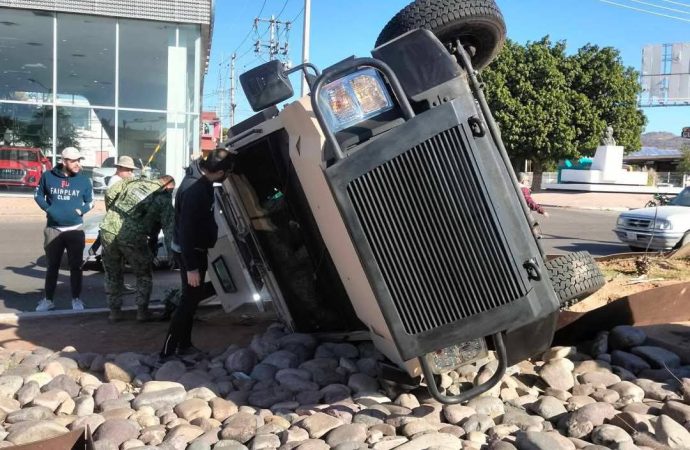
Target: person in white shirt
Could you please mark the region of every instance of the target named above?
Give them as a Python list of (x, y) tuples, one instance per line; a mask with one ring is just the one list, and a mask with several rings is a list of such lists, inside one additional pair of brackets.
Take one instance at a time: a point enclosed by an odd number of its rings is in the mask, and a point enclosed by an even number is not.
[(107, 186), (109, 188), (121, 180), (133, 177), (136, 167), (133, 159), (129, 156), (124, 155), (119, 157), (116, 166), (116, 172), (109, 180)]

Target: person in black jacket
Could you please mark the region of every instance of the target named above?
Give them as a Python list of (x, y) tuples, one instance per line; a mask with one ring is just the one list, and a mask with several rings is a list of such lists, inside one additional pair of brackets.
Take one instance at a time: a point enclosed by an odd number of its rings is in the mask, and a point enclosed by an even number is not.
[(222, 180), (231, 162), (228, 151), (223, 148), (217, 148), (210, 153), (206, 159), (197, 160), (191, 163), (177, 192), (175, 202), (175, 222), (172, 245), (173, 255), (180, 269), (181, 279), (181, 300), (173, 316), (160, 355), (162, 359), (175, 355), (189, 355), (199, 352), (191, 343), (193, 319), (199, 302), (205, 298), (204, 280), (207, 267), (207, 250), (213, 247), (217, 239), (217, 226), (214, 215), (214, 202), (213, 183)]

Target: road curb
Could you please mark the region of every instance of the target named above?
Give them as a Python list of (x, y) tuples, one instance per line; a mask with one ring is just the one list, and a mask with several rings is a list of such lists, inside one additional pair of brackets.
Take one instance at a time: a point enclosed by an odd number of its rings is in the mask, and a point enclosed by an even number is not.
[[(20, 320), (28, 320), (41, 319), (53, 317), (68, 317), (82, 315), (93, 315), (111, 312), (109, 308), (87, 308), (83, 310), (74, 310), (66, 309), (47, 311), (43, 312), (29, 311), (13, 313), (0, 313), (0, 323), (14, 323)], [(164, 309), (164, 305), (160, 304), (156, 304), (154, 305), (148, 305), (150, 310), (155, 311)], [(136, 311), (138, 307), (134, 306), (122, 307), (122, 311)]]
[(542, 207), (555, 208), (570, 209), (589, 210), (604, 211), (623, 212), (628, 211), (632, 208), (620, 207), (593, 207), (581, 206), (561, 205), (545, 204), (541, 204)]

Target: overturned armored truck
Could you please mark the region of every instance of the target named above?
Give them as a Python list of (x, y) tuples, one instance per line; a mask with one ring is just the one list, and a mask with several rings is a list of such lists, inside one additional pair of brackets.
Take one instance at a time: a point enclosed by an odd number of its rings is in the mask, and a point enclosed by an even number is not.
[[(370, 58), (349, 57), (321, 72), (309, 63), (286, 70), (275, 60), (240, 75), (241, 85), (257, 115), (233, 127), (225, 146), (234, 153), (234, 169), (217, 191), (222, 238), (210, 254), (211, 277), (227, 310), (247, 302), (270, 300), (281, 319), (295, 332), (368, 332), (378, 349), (409, 377), (423, 377), (432, 395), (443, 403), (459, 403), (488, 390), (499, 381), (508, 366), (548, 348), (552, 340), (559, 308), (592, 292), (603, 284), (603, 278), (588, 254), (578, 253), (548, 262), (533, 230), (535, 223), (526, 206), (500, 136), (477, 79), (477, 73), (497, 55), (505, 38), (505, 24), (494, 0), (417, 0), (398, 13), (383, 29)], [(438, 387), (435, 376), (481, 359), (490, 350), (494, 350), (500, 366), (491, 380), (458, 395), (447, 395)], [(312, 92), (279, 110), (276, 105), (294, 96), (288, 74), (303, 70)], [(233, 263), (232, 251), (239, 255), (240, 267)]]

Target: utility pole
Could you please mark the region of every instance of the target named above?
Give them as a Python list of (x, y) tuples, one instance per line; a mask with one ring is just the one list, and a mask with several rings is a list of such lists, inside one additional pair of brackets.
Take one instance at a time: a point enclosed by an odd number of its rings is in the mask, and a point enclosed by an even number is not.
[[(302, 63), (309, 62), (310, 38), (310, 12), (311, 0), (304, 0), (304, 15), (303, 30), (302, 53)], [(304, 73), (302, 73), (301, 78), (301, 96), (306, 95), (308, 88), (307, 82)]]
[[(259, 39), (255, 41), (255, 54), (261, 54), (268, 53), (268, 59), (271, 60), (275, 59), (279, 55), (283, 56), (284, 62), (287, 58), (288, 52), (288, 35), (291, 25), (290, 21), (285, 22), (278, 20), (272, 15), (269, 19), (255, 18), (254, 23), (255, 30), (258, 34), (258, 27), (259, 23), (268, 23), (268, 27), (269, 39), (268, 43), (264, 43)], [(285, 32), (285, 42), (281, 44), (279, 34), (279, 27), (282, 25)]]
[(230, 73), (230, 127), (234, 126), (235, 120), (235, 111), (236, 107), (235, 96), (235, 71), (237, 54), (233, 53), (231, 58)]
[(219, 106), (219, 117), (221, 125), (221, 130), (223, 125), (223, 119), (225, 112), (225, 75), (223, 72), (223, 65), (225, 62), (225, 58), (223, 52), (221, 56), (221, 61), (219, 64), (219, 74), (221, 82), (220, 81), (219, 101), (220, 105)]

